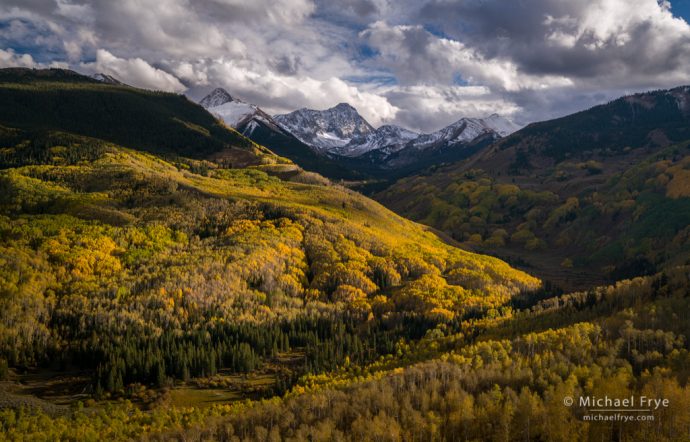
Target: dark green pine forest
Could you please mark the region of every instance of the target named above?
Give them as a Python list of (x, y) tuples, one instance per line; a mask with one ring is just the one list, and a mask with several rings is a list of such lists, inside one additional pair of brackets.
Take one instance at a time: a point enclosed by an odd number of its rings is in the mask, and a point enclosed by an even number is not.
[[(65, 70), (0, 69), (0, 440), (358, 441), (611, 440), (681, 441), (690, 438), (690, 300), (688, 262), (687, 120), (677, 120), (671, 108), (643, 129), (587, 138), (587, 130), (608, 131), (609, 122), (596, 127), (585, 114), (564, 122), (532, 126), (462, 162), (399, 181), (376, 197), (399, 213), (423, 223), (418, 224), (243, 137), (183, 96), (102, 83)], [(670, 406), (651, 411), (653, 422), (586, 422), (586, 407), (563, 405), (564, 397), (594, 396), (668, 398)], [(505, 168), (486, 169), (482, 161), (506, 151)], [(556, 131), (582, 134), (556, 150), (560, 136), (548, 137)], [(625, 113), (627, 107), (613, 103), (611, 112)]]

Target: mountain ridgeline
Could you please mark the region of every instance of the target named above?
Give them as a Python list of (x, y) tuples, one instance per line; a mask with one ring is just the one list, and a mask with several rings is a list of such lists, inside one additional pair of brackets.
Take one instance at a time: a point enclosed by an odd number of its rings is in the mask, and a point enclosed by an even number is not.
[(533, 124), (501, 140), (463, 161), (428, 174), (406, 178), (377, 195), (377, 199), (400, 213), (446, 232), (469, 247), (504, 257), (568, 288), (585, 288), (595, 283), (652, 273), (672, 265), (685, 264), (690, 257), (690, 177), (687, 172), (690, 161), (690, 88), (679, 88), (633, 95), (559, 119)]
[(625, 156), (633, 150), (644, 149), (648, 152), (690, 139), (690, 88), (686, 86), (668, 90), (657, 91), (623, 97), (606, 104), (554, 120), (532, 124), (496, 144), (493, 148), (482, 153), (471, 163), (483, 167), (490, 162), (499, 161), (504, 171), (519, 172), (563, 162), (571, 158), (586, 158), (594, 155), (603, 158)]
[(384, 125), (376, 129), (370, 124), (349, 104), (343, 102), (327, 110), (300, 109), (288, 114), (269, 116), (258, 107), (233, 97), (226, 91), (220, 88), (214, 90), (200, 101), (201, 105), (233, 127), (256, 142), (267, 146), (279, 154), (290, 158), (305, 168), (317, 171), (329, 177), (356, 180), (376, 178), (385, 182), (419, 171), (427, 167), (463, 159), (500, 138), (517, 130), (519, 126), (495, 114), (485, 118), (462, 118), (453, 124), (434, 133), (420, 134), (395, 125)]
[(262, 146), (269, 146), (271, 150), (277, 154), (290, 159), (308, 170), (318, 172), (332, 179), (363, 180), (364, 175), (317, 153), (314, 149), (280, 126), (278, 122), (258, 107), (233, 97), (225, 90), (219, 88), (214, 90), (200, 101), (200, 105), (245, 136)]
[[(165, 155), (180, 155), (192, 158), (233, 158), (237, 166), (260, 164), (264, 160), (277, 162), (277, 157), (267, 149), (256, 144), (220, 123), (201, 107), (191, 102), (183, 96), (167, 93), (140, 90), (124, 85), (107, 83), (73, 73), (57, 70), (39, 71), (17, 68), (0, 70), (0, 80), (3, 84), (0, 95), (3, 105), (0, 109), (0, 121), (5, 127), (36, 133), (48, 133), (52, 131), (64, 131), (72, 134), (96, 138), (123, 146)], [(4, 130), (4, 136), (11, 136), (12, 130)]]

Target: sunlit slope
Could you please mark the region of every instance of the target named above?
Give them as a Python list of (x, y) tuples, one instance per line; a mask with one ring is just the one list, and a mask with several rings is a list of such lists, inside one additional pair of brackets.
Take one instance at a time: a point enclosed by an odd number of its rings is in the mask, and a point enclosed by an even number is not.
[[(144, 141), (167, 131), (141, 127), (126, 147), (115, 143), (108, 129), (88, 137), (69, 124), (48, 128), (27, 119), (20, 125), (5, 112), (0, 127), (0, 239), (2, 276), (0, 280), (0, 362), (6, 359), (11, 367), (59, 364), (93, 371), (95, 392), (123, 392), (126, 385), (137, 382), (160, 386), (171, 380), (214, 374), (221, 368), (245, 373), (290, 345), (300, 346), (308, 364), (303, 370), (316, 371), (345, 361), (362, 362), (391, 351), (400, 335), (415, 337), (433, 325), (502, 309), (513, 295), (537, 288), (540, 281), (494, 258), (470, 253), (447, 245), (423, 227), (399, 217), (373, 201), (302, 170), (254, 144), (237, 147), (245, 139), (229, 130), (222, 135), (239, 137), (230, 154), (223, 143), (220, 155), (197, 156), (196, 144), (185, 144), (185, 150), (148, 148)], [(345, 333), (339, 324), (350, 324), (345, 344), (327, 334)], [(380, 337), (365, 335), (372, 328)], [(148, 123), (159, 121), (152, 114)]]
[[(346, 371), (307, 380), (303, 389), (282, 400), (234, 413), (180, 434), (192, 440), (211, 439), (236, 435), (260, 440), (265, 428), (285, 438), (305, 439), (312, 435), (328, 440), (405, 439), (444, 440), (525, 440), (594, 441), (615, 439), (633, 441), (677, 441), (687, 439), (690, 416), (690, 387), (688, 383), (688, 321), (679, 318), (678, 312), (687, 310), (690, 300), (684, 295), (687, 289), (687, 268), (677, 268), (656, 277), (639, 278), (610, 287), (548, 300), (512, 318), (484, 322), (473, 330), (479, 336), (474, 341), (465, 334), (443, 336), (442, 332), (427, 337), (397, 360), (391, 359), (368, 367), (364, 379)], [(668, 400), (668, 407), (650, 407), (648, 422), (630, 420), (623, 425), (612, 425), (610, 421), (588, 421), (582, 417), (592, 408), (578, 404), (579, 397), (660, 397)], [(572, 406), (564, 406), (564, 398), (576, 398)], [(275, 415), (296, 417), (292, 419), (274, 419)]]
[[(259, 251), (272, 256), (255, 257), (255, 268), (243, 268), (256, 275), (237, 282), (243, 287), (252, 285), (251, 279), (261, 279), (265, 292), (295, 271), (293, 295), (305, 296), (305, 291), (313, 290), (314, 300), (329, 301), (339, 287), (347, 285), (365, 300), (372, 301), (380, 291), (400, 299), (398, 291), (414, 282), (433, 282), (428, 292), (418, 296), (430, 296), (429, 304), (408, 305), (411, 310), (423, 313), (426, 307), (443, 307), (451, 312), (467, 308), (471, 300), (492, 299), (492, 304), (501, 304), (510, 294), (536, 285), (535, 280), (495, 259), (466, 252), (446, 245), (418, 225), (401, 218), (371, 200), (339, 187), (285, 182), (258, 169), (221, 169), (208, 162), (203, 175), (191, 170), (202, 167), (194, 162), (172, 164), (154, 156), (108, 145), (102, 157), (92, 162), (63, 166), (48, 165), (19, 167), (2, 171), (2, 208), (9, 225), (64, 223), (69, 230), (88, 227), (98, 232), (94, 238), (110, 238), (114, 242), (107, 254), (115, 267), (111, 275), (137, 274), (136, 265), (128, 267), (125, 259), (131, 252), (132, 239), (117, 238), (129, 231), (152, 230), (181, 241), (149, 245), (154, 249), (198, 247), (216, 251), (232, 250), (237, 240), (245, 244), (244, 253), (239, 255), (238, 263)], [(296, 268), (290, 269), (279, 243), (293, 250)], [(92, 273), (88, 266), (76, 272)]]

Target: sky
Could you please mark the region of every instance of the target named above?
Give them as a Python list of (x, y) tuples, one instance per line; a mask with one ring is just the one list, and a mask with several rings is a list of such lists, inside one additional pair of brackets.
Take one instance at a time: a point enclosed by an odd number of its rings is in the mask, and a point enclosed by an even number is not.
[(0, 67), (66, 67), (85, 74), (106, 73), (134, 86), (183, 93), (196, 100), (215, 87), (223, 87), (234, 96), (258, 105), (270, 113), (283, 113), (304, 107), (323, 110), (344, 101), (351, 104), (373, 125), (396, 124), (422, 132), (432, 132), (465, 116), (479, 117), (497, 113), (522, 124), (558, 117), (635, 92), (690, 84), (690, 0), (316, 0), (2, 0), (0, 7)]

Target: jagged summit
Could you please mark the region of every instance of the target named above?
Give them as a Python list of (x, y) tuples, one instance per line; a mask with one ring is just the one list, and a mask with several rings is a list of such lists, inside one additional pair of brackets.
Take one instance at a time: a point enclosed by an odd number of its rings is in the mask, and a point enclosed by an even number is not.
[[(375, 129), (350, 103), (342, 102), (324, 110), (302, 108), (286, 114), (270, 116), (257, 106), (235, 98), (222, 88), (217, 88), (201, 100), (200, 104), (246, 136), (257, 138), (257, 142), (272, 143), (286, 135), (293, 138), (322, 159), (326, 156), (337, 162), (344, 161), (348, 164), (364, 164), (375, 169), (393, 169), (414, 164), (424, 157), (430, 163), (466, 157), (480, 146), (511, 134), (521, 127), (496, 113), (484, 118), (462, 118), (450, 125), (435, 132), (422, 134), (390, 123)], [(274, 138), (265, 138), (269, 131)]]
[(358, 139), (365, 139), (366, 135), (374, 131), (373, 127), (359, 114), (355, 108), (346, 103), (340, 103), (333, 107), (322, 111), (303, 108), (288, 114), (273, 116), (279, 125), (305, 143), (320, 151), (329, 152), (334, 149), (340, 149)]
[(216, 88), (202, 99), (199, 104), (207, 109), (223, 105), (223, 104), (234, 101), (242, 101), (234, 99), (224, 88)]
[(511, 121), (496, 114), (493, 114), (485, 118), (474, 118), (464, 117), (444, 128), (429, 134), (422, 135), (415, 143), (418, 147), (423, 147), (425, 143), (430, 142), (444, 141), (449, 142), (468, 142), (473, 140), (480, 136), (491, 133), (495, 134), (499, 137), (503, 137), (518, 130), (520, 127)]
[(334, 153), (344, 156), (353, 157), (357, 157), (372, 151), (378, 151), (386, 155), (393, 153), (403, 148), (411, 141), (419, 137), (420, 134), (399, 126), (393, 125), (383, 125), (377, 129), (368, 133), (362, 138), (354, 139), (347, 145), (342, 148), (335, 151)]
[(321, 111), (304, 108), (285, 115), (278, 115), (274, 117), (281, 127), (318, 151), (330, 155), (355, 158), (377, 150), (377, 159), (382, 162), (391, 154), (408, 149), (420, 151), (428, 149), (438, 149), (471, 142), (480, 137), (500, 138), (508, 135), (519, 129), (519, 126), (507, 119), (496, 114), (483, 118), (463, 118), (444, 128), (429, 134), (420, 134), (395, 125), (385, 125), (375, 130), (349, 103), (340, 103), (334, 107)]

